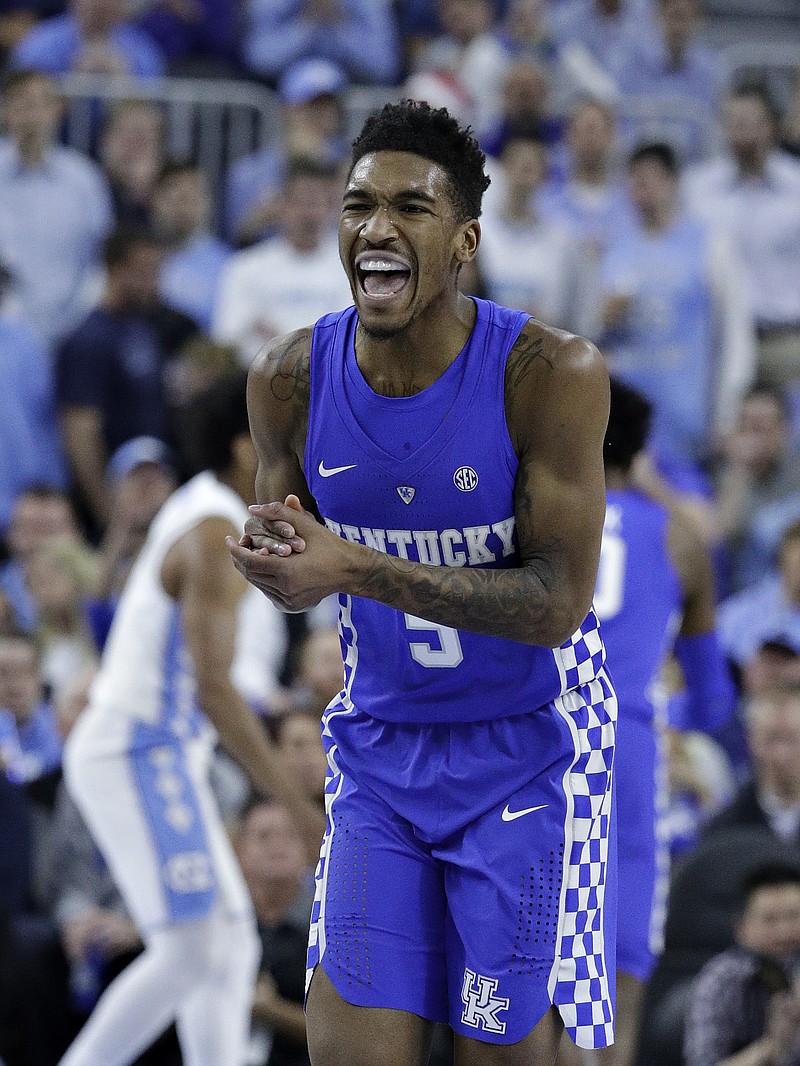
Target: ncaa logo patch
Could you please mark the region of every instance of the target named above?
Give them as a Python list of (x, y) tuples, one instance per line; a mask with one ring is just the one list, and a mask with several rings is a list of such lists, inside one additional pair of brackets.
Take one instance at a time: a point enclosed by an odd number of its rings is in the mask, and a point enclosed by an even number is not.
[(408, 486), (397, 486), (397, 491), (401, 499), (405, 504), (409, 505), (414, 498), (416, 491), (414, 487)]
[(461, 466), (455, 472), (453, 478), (455, 486), (462, 492), (468, 492), (473, 490), (477, 487), (478, 481), (478, 476), (475, 470), (469, 466)]

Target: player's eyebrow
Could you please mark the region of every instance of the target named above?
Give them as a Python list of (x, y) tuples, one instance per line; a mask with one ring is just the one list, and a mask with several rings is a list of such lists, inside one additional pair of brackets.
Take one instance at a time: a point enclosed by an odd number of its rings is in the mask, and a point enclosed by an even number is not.
[[(401, 203), (413, 200), (421, 201), (434, 206), (438, 203), (437, 198), (421, 187), (410, 186), (395, 193), (390, 199), (392, 203)], [(374, 190), (365, 185), (353, 185), (346, 187), (342, 198), (374, 197)]]

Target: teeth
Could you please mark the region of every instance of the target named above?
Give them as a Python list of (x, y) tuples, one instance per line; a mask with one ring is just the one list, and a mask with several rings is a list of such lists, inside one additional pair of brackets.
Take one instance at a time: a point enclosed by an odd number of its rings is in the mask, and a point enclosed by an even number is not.
[(382, 259), (371, 259), (367, 260), (362, 260), (359, 264), (360, 269), (366, 271), (400, 271), (408, 269), (404, 265), (393, 261)]

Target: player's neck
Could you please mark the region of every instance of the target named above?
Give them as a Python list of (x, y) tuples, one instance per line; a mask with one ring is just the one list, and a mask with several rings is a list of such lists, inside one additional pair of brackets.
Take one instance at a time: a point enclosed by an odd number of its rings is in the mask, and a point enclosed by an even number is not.
[(454, 301), (443, 307), (429, 306), (424, 313), (399, 332), (389, 337), (379, 337), (358, 328), (355, 343), (358, 365), (370, 387), (378, 394), (397, 397), (413, 395), (428, 387), (442, 375), (456, 358), (468, 340), (476, 319), (476, 304), (462, 293), (457, 293)]

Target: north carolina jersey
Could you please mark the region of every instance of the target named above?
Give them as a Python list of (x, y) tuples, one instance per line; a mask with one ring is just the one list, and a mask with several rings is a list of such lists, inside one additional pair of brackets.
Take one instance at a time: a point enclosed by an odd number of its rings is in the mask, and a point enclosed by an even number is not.
[(608, 668), (611, 674), (621, 710), (649, 724), (653, 721), (652, 699), (659, 673), (676, 632), (682, 607), (682, 589), (678, 574), (670, 556), (667, 543), (669, 516), (665, 508), (634, 490), (607, 492), (607, 504), (594, 604), (594, 608), (601, 621)]
[[(304, 465), (307, 482), (328, 527), (342, 537), (404, 559), (439, 566), (497, 569), (518, 567), (520, 560), (514, 518), (514, 487), (518, 463), (506, 425), (504, 377), (508, 355), (529, 315), (476, 299), (477, 317), (468, 342), (442, 376), (417, 395), (399, 398), (377, 395), (366, 382), (356, 362), (354, 339), (357, 318), (355, 308), (323, 317), (314, 328), (310, 361), (311, 395)], [(580, 629), (561, 648), (551, 649), (445, 627), (365, 598), (341, 596), (340, 605), (347, 696), (358, 709), (376, 719), (395, 722), (478, 721), (529, 712), (596, 678), (605, 658), (596, 617), (591, 611)]]
[[(163, 590), (161, 571), (165, 558), (178, 539), (209, 516), (228, 518), (237, 530), (242, 528), (248, 516), (247, 508), (238, 495), (209, 472), (199, 474), (175, 492), (162, 507), (152, 525), (145, 544), (129, 576), (105, 649), (101, 669), (91, 691), (90, 704), (92, 715), (107, 718), (105, 732), (109, 746), (128, 743), (132, 726), (141, 723), (161, 728), (178, 739), (187, 739), (212, 730), (197, 704), (194, 670), (183, 638), (180, 606)], [(255, 690), (259, 676), (265, 688), (269, 674), (263, 651), (244, 638), (251, 624), (271, 609), (263, 596), (249, 585), (239, 604), (236, 654), (231, 677), (245, 697)], [(255, 627), (263, 635), (263, 625)]]

